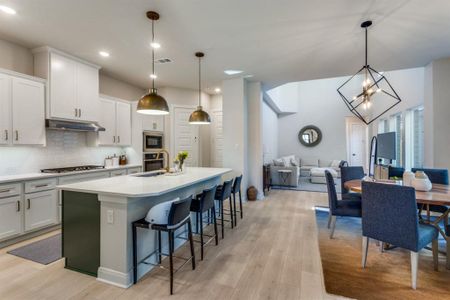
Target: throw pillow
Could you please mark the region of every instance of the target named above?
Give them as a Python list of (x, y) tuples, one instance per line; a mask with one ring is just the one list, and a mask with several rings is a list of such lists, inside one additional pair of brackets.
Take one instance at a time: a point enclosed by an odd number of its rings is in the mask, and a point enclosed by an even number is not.
[(292, 157), (290, 162), (292, 166), (299, 166), (299, 161), (298, 163), (297, 159), (293, 158)]
[(291, 159), (294, 158), (295, 160), (295, 156), (293, 155), (289, 155), (291, 156), (287, 156), (280, 158), (282, 159), (284, 163), (284, 167), (290, 167), (291, 165)]
[(273, 165), (276, 166), (284, 166), (284, 162), (283, 160), (279, 158), (280, 159), (277, 159), (273, 160)]
[(340, 164), (341, 160), (333, 160), (330, 166), (334, 168), (338, 168)]

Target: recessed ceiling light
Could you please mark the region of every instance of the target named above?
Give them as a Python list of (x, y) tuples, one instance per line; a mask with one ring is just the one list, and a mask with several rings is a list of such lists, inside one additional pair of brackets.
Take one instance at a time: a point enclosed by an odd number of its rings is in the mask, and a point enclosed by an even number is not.
[(217, 93), (220, 93), (221, 91), (221, 89), (219, 88), (215, 88), (215, 90), (213, 90)]
[(225, 70), (224, 73), (228, 75), (234, 75), (242, 73), (244, 71), (238, 70)]
[(247, 74), (249, 75), (245, 75), (244, 78), (251, 78), (255, 75)]
[(161, 45), (160, 44), (156, 42), (152, 42), (150, 45), (152, 48), (157, 49), (161, 47)]
[(150, 78), (155, 79), (157, 78), (157, 75), (155, 74), (150, 74)]
[(0, 5), (0, 11), (1, 11), (8, 14), (15, 15), (16, 13), (16, 11), (15, 10), (11, 8), (6, 6)]
[(103, 57), (109, 57), (110, 55), (108, 52), (104, 51), (99, 51), (99, 55)]

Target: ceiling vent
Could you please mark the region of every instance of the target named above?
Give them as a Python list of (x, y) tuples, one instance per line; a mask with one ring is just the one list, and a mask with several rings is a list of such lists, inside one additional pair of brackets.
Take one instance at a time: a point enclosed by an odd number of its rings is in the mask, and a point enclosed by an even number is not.
[(167, 58), (163, 58), (159, 59), (156, 59), (155, 62), (157, 64), (164, 64), (174, 62), (171, 59)]

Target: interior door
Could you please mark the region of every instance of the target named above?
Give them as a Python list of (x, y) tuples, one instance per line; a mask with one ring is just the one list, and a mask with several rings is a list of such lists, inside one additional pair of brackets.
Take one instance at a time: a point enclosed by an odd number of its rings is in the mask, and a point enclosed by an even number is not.
[(350, 166), (365, 166), (365, 152), (366, 154), (365, 147), (366, 147), (365, 134), (366, 129), (364, 124), (359, 124), (352, 123), (350, 126)]
[(116, 105), (116, 128), (117, 140), (117, 144), (125, 146), (127, 145), (131, 145), (131, 105), (127, 103), (117, 102)]
[(79, 109), (79, 113), (78, 118), (85, 121), (98, 121), (99, 100), (98, 102), (99, 94), (99, 71), (95, 68), (81, 63), (77, 63), (76, 68), (76, 80), (77, 86), (76, 90), (77, 98), (77, 108)]
[(212, 131), (213, 136), (212, 141), (212, 167), (222, 167), (223, 165), (223, 111), (213, 111), (212, 116), (212, 127), (213, 133)]
[(198, 125), (192, 125), (188, 122), (190, 114), (195, 110), (195, 107), (190, 108), (180, 107), (175, 107), (173, 115), (173, 128), (174, 150), (175, 151), (174, 156), (181, 151), (188, 151), (188, 157), (184, 164), (187, 166), (197, 167), (199, 159), (198, 157), (199, 153), (199, 130)]
[(76, 62), (61, 55), (51, 53), (51, 66), (50, 89), (50, 111), (51, 117), (69, 119), (78, 119), (78, 113), (74, 110), (77, 109), (76, 92)]
[(10, 93), (11, 85), (11, 80), (9, 76), (0, 73), (0, 144), (9, 144), (11, 139), (11, 127), (10, 129), (11, 123), (11, 97)]
[(99, 124), (105, 128), (105, 131), (99, 131), (99, 145), (114, 145), (116, 141), (116, 105), (114, 101), (108, 99), (100, 98), (100, 108), (101, 112), (99, 118)]
[(41, 83), (21, 78), (13, 78), (12, 89), (13, 122), (13, 143), (21, 145), (45, 145), (45, 102), (44, 85)]

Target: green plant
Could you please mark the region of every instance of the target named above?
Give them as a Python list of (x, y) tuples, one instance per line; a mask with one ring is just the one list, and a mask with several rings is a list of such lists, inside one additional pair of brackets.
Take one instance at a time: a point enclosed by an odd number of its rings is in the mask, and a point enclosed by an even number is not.
[(180, 151), (177, 156), (177, 159), (182, 163), (188, 156), (188, 152), (186, 151)]

